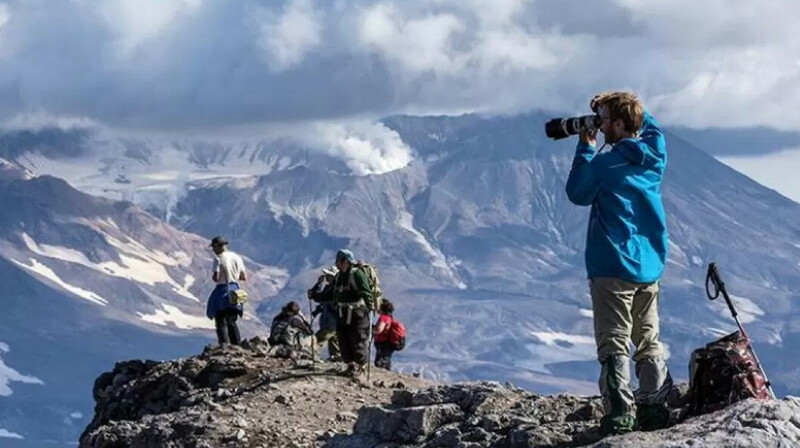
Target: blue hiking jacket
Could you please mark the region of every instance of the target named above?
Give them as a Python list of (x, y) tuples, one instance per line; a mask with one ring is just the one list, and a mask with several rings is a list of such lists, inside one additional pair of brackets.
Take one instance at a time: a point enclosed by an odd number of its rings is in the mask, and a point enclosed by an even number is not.
[(643, 126), (638, 137), (619, 141), (608, 152), (596, 154), (594, 146), (579, 141), (566, 186), (566, 192), (570, 201), (578, 205), (591, 206), (587, 235), (585, 261), (588, 278), (613, 277), (636, 283), (650, 283), (659, 280), (664, 270), (667, 254), (668, 238), (665, 215), (661, 195), (661, 184), (667, 161), (666, 146), (664, 135), (656, 120), (645, 111)]
[(232, 283), (216, 285), (209, 297), (206, 310), (206, 314), (209, 319), (214, 319), (219, 312), (228, 309), (236, 309), (241, 316), (243, 310), (243, 304), (231, 304), (229, 295), (230, 293), (239, 289), (239, 285), (235, 282), (230, 282)]

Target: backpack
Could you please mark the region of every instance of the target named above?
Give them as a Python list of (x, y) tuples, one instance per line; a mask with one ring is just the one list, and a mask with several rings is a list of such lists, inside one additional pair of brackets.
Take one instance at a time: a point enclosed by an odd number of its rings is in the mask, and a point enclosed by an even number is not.
[(751, 398), (766, 400), (771, 398), (767, 380), (759, 368), (748, 339), (737, 331), (693, 351), (689, 367), (690, 381), (689, 389), (690, 403), (689, 414), (698, 415), (722, 409), (736, 402)]
[(366, 274), (372, 294), (372, 299), (371, 303), (367, 303), (368, 308), (373, 311), (378, 310), (383, 300), (383, 296), (379, 281), (377, 268), (363, 261), (358, 261), (352, 265), (349, 277), (349, 285), (352, 289), (356, 289), (355, 281), (353, 273), (353, 269), (357, 269), (361, 270)]
[(231, 304), (236, 305), (244, 305), (248, 300), (248, 295), (245, 290), (240, 288), (234, 291), (229, 291), (229, 300)]
[(284, 343), (285, 338), (285, 334), (289, 326), (289, 321), (287, 317), (282, 313), (273, 318), (271, 325), (270, 334), (268, 338), (269, 344), (273, 346), (278, 345)]
[(388, 338), (388, 342), (390, 342), (394, 349), (398, 351), (402, 350), (404, 348), (406, 340), (406, 330), (404, 324), (400, 321), (393, 318), (392, 323), (389, 329)]
[(270, 335), (267, 341), (272, 345), (283, 345), (295, 347), (299, 345), (299, 338), (303, 335), (304, 331), (293, 324), (293, 319), (297, 319), (299, 316), (292, 316), (282, 312), (274, 318), (271, 324)]

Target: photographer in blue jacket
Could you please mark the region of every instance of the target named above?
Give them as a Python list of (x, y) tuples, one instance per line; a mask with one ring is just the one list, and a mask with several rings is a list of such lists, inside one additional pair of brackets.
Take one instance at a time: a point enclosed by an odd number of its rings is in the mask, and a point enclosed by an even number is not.
[[(570, 201), (580, 206), (591, 206), (586, 242), (585, 263), (590, 286), (598, 359), (601, 365), (599, 385), (604, 404), (605, 415), (601, 420), (601, 432), (606, 435), (625, 433), (635, 429), (650, 430), (663, 428), (670, 417), (664, 401), (673, 383), (665, 363), (663, 347), (659, 339), (659, 319), (658, 312), (659, 284), (666, 262), (668, 240), (665, 214), (661, 196), (661, 186), (667, 160), (666, 144), (663, 131), (635, 95), (625, 92), (611, 92), (595, 96), (590, 104), (609, 150), (604, 152), (596, 150), (596, 130), (582, 129), (566, 187), (566, 192)], [(630, 386), (630, 342), (635, 346), (634, 359), (640, 389), (633, 392)]]

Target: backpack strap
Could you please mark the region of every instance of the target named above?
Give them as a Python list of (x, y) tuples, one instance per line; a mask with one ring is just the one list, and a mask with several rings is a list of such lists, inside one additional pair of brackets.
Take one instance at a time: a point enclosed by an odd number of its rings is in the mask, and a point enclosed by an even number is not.
[(357, 286), (355, 282), (354, 275), (354, 270), (357, 269), (353, 266), (348, 272), (348, 284), (351, 290), (355, 290)]

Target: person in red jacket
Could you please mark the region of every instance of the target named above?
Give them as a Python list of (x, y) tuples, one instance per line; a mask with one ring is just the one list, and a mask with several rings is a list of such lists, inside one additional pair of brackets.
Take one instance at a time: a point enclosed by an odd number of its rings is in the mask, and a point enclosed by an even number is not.
[(395, 349), (389, 339), (389, 335), (393, 321), (392, 315), (394, 310), (393, 304), (389, 300), (384, 300), (381, 305), (379, 311), (379, 317), (373, 331), (376, 354), (374, 365), (379, 368), (383, 368), (387, 370), (391, 370), (391, 358)]

